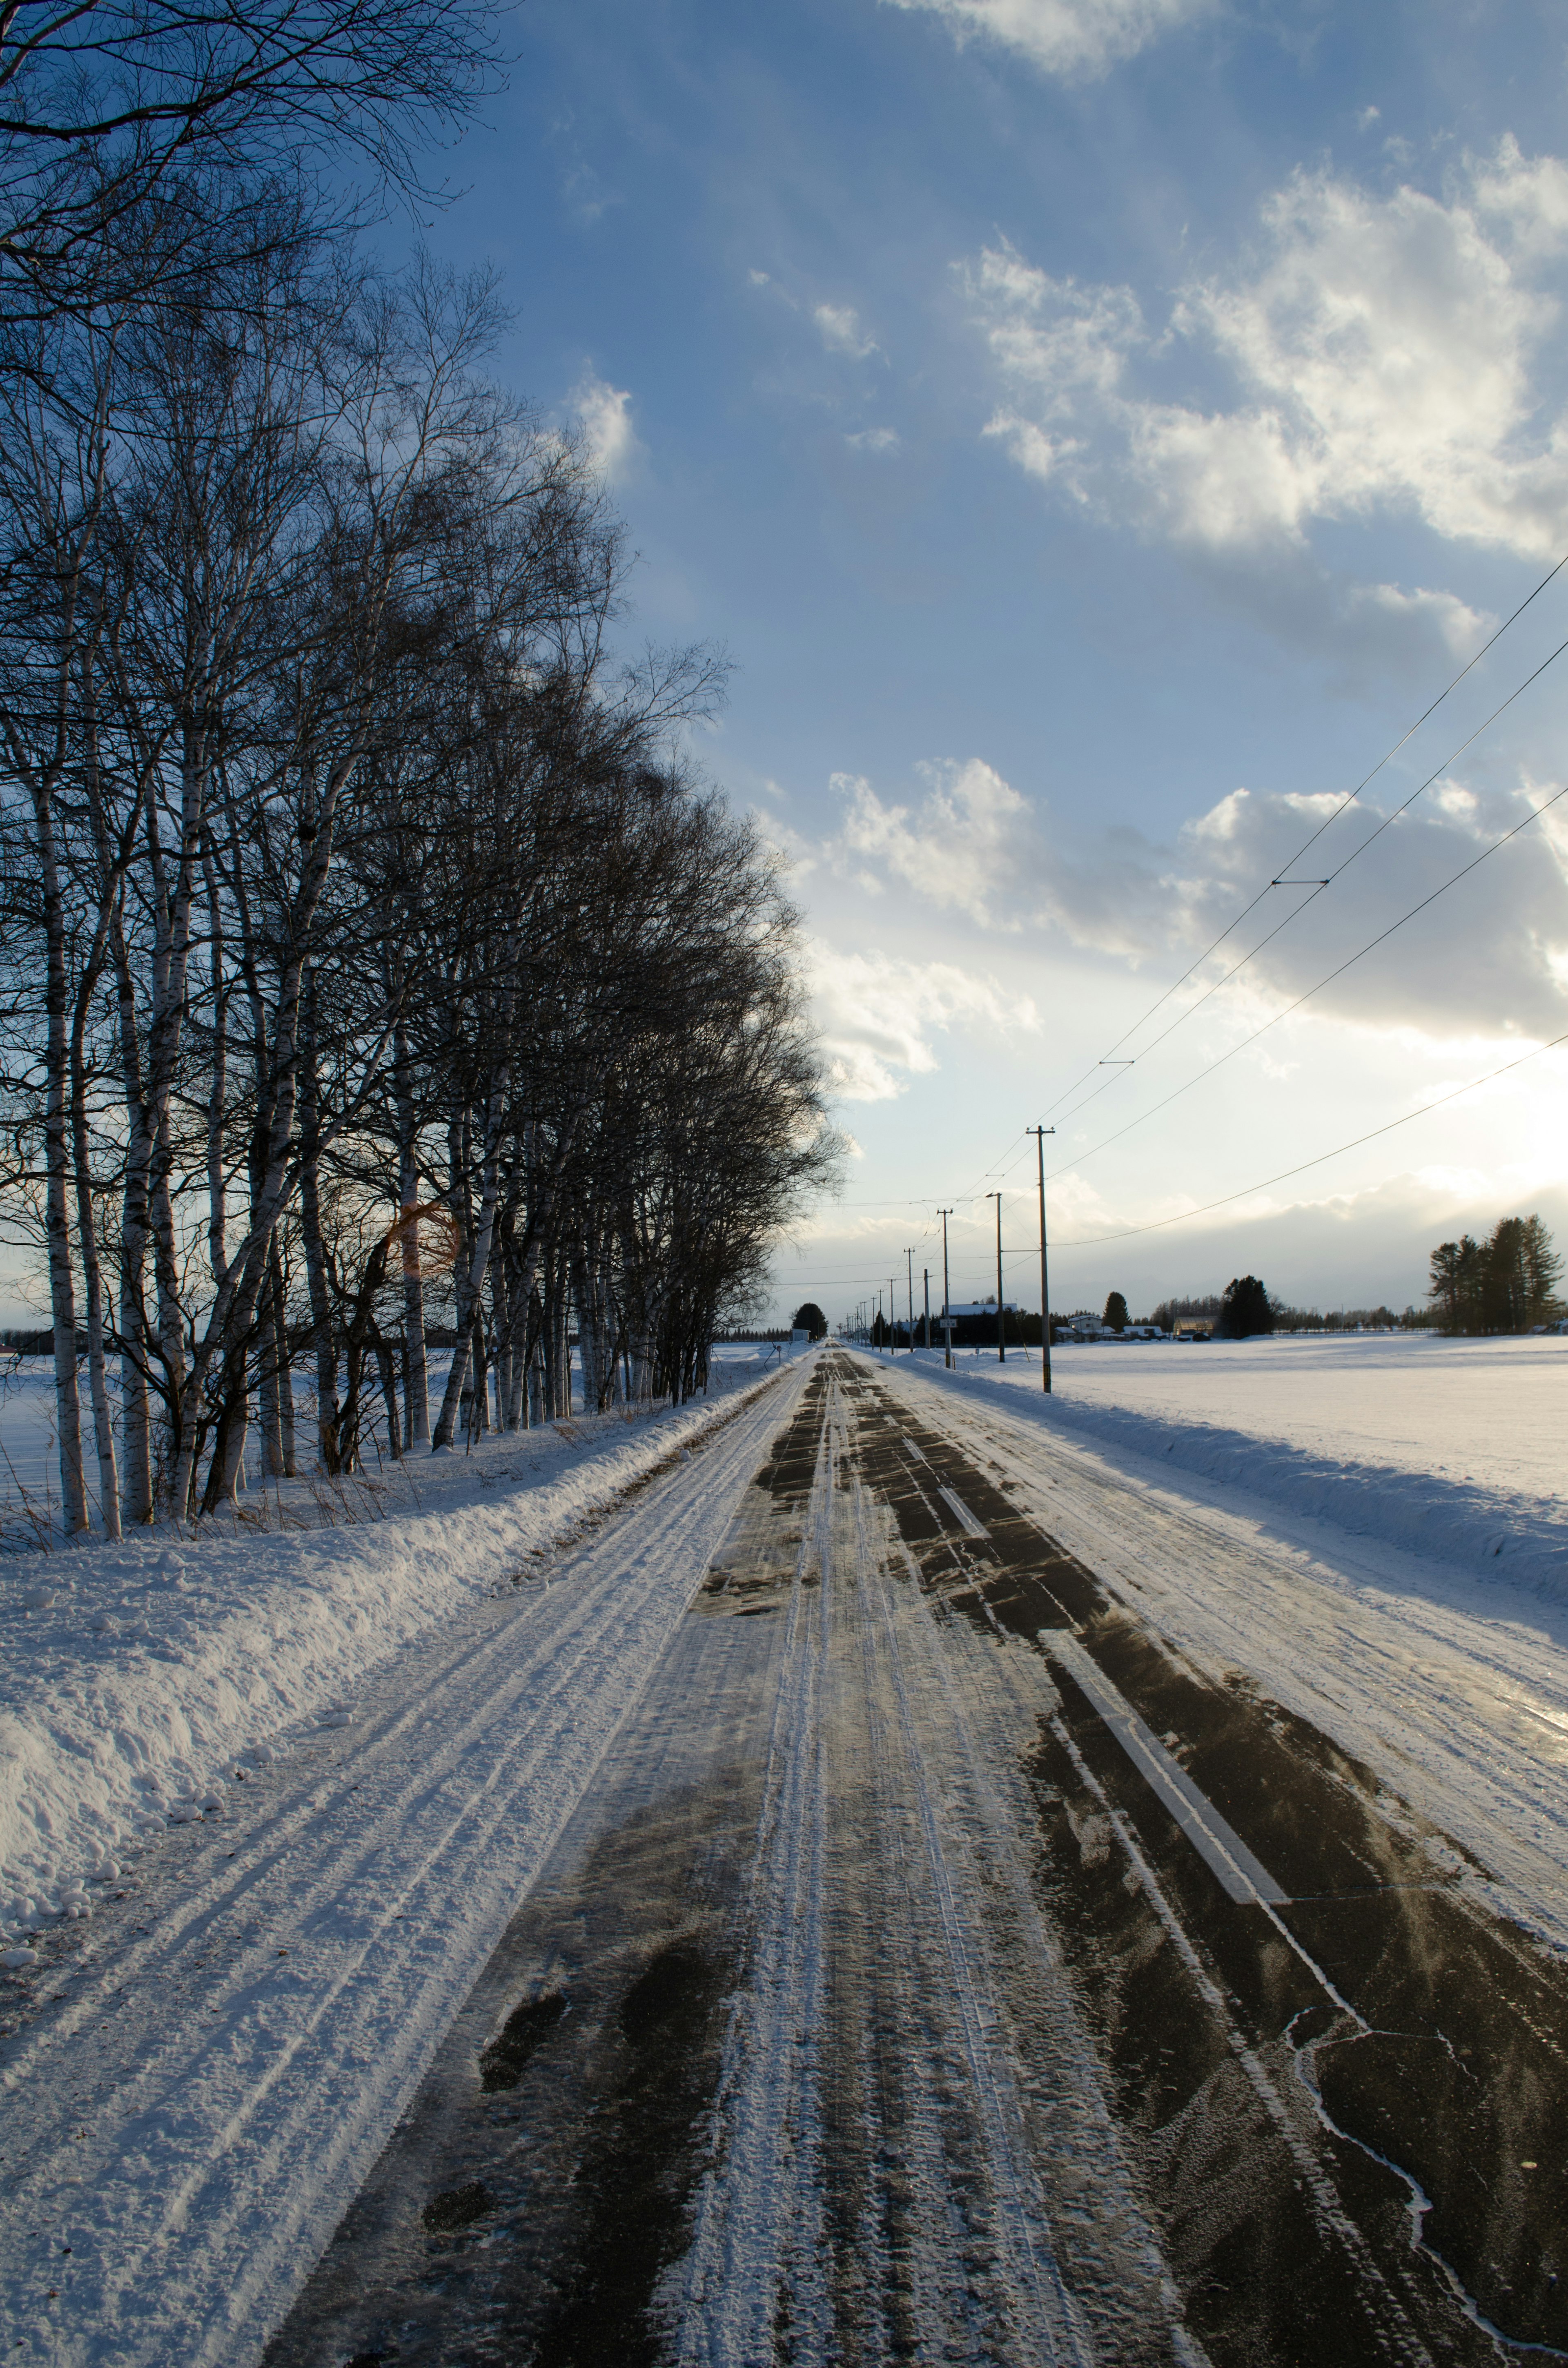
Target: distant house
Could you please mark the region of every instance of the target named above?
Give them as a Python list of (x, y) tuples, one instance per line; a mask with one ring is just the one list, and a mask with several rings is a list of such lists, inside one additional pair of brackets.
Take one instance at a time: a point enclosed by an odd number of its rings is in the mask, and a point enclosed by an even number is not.
[[(955, 1321), (989, 1317), (994, 1323), (997, 1311), (996, 1300), (993, 1297), (986, 1300), (973, 1303), (955, 1303), (943, 1309), (941, 1317), (933, 1320), (942, 1320), (949, 1317)], [(1013, 1315), (1020, 1312), (1018, 1303), (1003, 1302), (1006, 1314)]]
[(1173, 1336), (1176, 1339), (1196, 1342), (1210, 1342), (1214, 1337), (1214, 1319), (1210, 1317), (1181, 1317), (1175, 1324)]

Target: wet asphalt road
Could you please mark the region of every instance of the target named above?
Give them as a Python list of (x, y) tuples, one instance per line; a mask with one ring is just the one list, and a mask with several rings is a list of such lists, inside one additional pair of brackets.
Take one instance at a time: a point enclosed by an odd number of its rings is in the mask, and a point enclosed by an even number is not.
[(943, 1434), (935, 1403), (850, 1357), (826, 1355), (751, 1486), (673, 1646), (441, 2049), (417, 2098), (267, 2354), (269, 2368), (407, 2363), (971, 2362), (1472, 2362), (1568, 2347), (1562, 2258), (1568, 2224), (1568, 1985), (1559, 1965), (1483, 1908), (1438, 1840), (1323, 1736), (1246, 1687), (1206, 1681), (1015, 1508), (1004, 1481)]

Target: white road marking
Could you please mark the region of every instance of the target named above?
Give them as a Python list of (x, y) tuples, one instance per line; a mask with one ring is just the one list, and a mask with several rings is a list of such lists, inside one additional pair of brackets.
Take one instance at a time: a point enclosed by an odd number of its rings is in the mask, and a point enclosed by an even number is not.
[(1104, 1676), (1077, 1636), (1064, 1631), (1041, 1630), (1039, 1640), (1048, 1655), (1062, 1666), (1094, 1704), (1114, 1736), (1176, 1820), (1233, 1900), (1244, 1905), (1279, 1906), (1290, 1897), (1207, 1799), (1110, 1680)]
[(946, 1485), (938, 1484), (938, 1493), (960, 1523), (970, 1535), (983, 1539), (989, 1536), (985, 1526), (972, 1511)]

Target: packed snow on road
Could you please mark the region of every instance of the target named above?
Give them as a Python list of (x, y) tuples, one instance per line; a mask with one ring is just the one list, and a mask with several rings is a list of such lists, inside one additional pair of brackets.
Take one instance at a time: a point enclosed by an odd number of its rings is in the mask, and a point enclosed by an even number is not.
[(1036, 1359), (735, 1354), (705, 1401), (636, 1421), (579, 1419), (420, 1461), (378, 1484), (250, 1503), (250, 1518), (4, 1560), (0, 2311), (20, 2362), (317, 2364), (644, 2358), (735, 2368), (910, 2358), (1016, 2362), (1493, 2361), (1519, 2342), (1568, 2351), (1563, 2024), (1568, 1995), (1568, 1538), (1551, 1463), (1568, 1346), (1375, 1338), (1061, 1351), (1049, 1401)]

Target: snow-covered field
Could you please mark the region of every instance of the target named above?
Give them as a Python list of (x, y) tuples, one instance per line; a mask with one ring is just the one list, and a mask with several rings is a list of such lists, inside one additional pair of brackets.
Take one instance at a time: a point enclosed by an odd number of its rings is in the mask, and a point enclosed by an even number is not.
[[(418, 1457), (362, 1481), (296, 1483), (278, 1497), (255, 1491), (249, 1520), (210, 1520), (194, 1535), (172, 1528), (0, 1559), (0, 1946), (27, 1946), (21, 1932), (40, 1921), (89, 1912), (93, 1877), (110, 1881), (135, 1838), (219, 1800), (241, 1764), (262, 1765), (304, 1733), (349, 1722), (356, 1688), (434, 1622), (449, 1622), (487, 1596), (540, 1584), (537, 1567), (656, 1468), (681, 1456), (779, 1369), (754, 1354), (716, 1360), (711, 1395), (674, 1411), (587, 1418), (479, 1442), (472, 1453)], [(0, 1421), (39, 1441), (51, 1392), (41, 1363), (0, 1407)]]
[[(1413, 1333), (1287, 1337), (1234, 1343), (1059, 1346), (1052, 1353), (1052, 1397), (1042, 1399), (1039, 1355), (959, 1352), (954, 1371), (967, 1383), (1006, 1392), (1006, 1400), (1071, 1440), (1128, 1452), (1364, 1536), (1502, 1577), (1568, 1603), (1568, 1338), (1455, 1339)], [(939, 1351), (897, 1363), (942, 1370)]]

